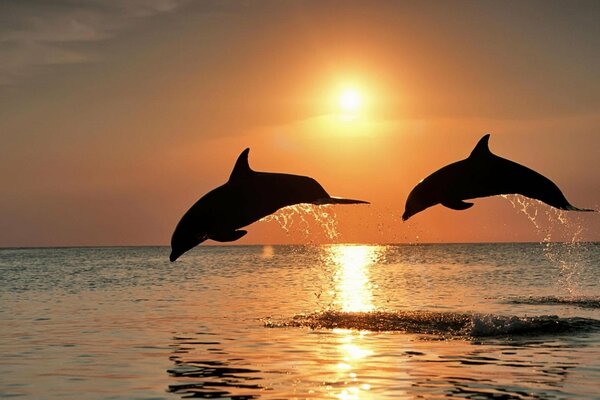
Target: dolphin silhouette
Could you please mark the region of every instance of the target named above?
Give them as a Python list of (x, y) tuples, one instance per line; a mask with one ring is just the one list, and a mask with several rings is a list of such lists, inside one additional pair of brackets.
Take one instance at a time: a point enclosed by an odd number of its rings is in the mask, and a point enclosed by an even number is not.
[(248, 232), (240, 229), (274, 212), (283, 207), (303, 203), (320, 205), (325, 204), (369, 204), (366, 201), (331, 197), (315, 179), (305, 176), (278, 173), (258, 172), (251, 169), (248, 162), (249, 148), (246, 148), (239, 156), (228, 181), (223, 185), (211, 191), (198, 200), (183, 216), (177, 225), (171, 239), (171, 247), (170, 262), (174, 261), (184, 253), (208, 239), (223, 242), (236, 241)]
[(555, 183), (532, 169), (495, 155), (489, 150), (488, 143), (490, 135), (486, 134), (481, 138), (468, 158), (448, 165), (438, 170), (424, 179), (415, 186), (408, 196), (402, 218), (404, 222), (412, 216), (430, 207), (440, 203), (444, 206), (456, 210), (464, 210), (472, 207), (474, 203), (468, 203), (463, 200), (506, 194), (518, 194), (541, 201), (558, 209), (576, 211), (596, 211), (588, 209), (580, 209), (570, 204)]

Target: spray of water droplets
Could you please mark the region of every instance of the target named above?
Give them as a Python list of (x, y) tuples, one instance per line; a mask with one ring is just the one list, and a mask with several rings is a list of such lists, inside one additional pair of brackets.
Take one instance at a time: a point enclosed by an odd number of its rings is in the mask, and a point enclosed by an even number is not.
[(540, 242), (544, 244), (544, 254), (547, 259), (560, 267), (560, 276), (558, 282), (559, 287), (567, 292), (571, 296), (577, 295), (582, 254), (581, 239), (583, 235), (583, 225), (577, 221), (570, 219), (565, 211), (551, 207), (543, 206), (546, 211), (540, 212), (540, 202), (518, 195), (503, 195), (502, 197), (510, 201), (512, 206), (526, 215), (537, 231), (543, 238)]
[(260, 222), (268, 222), (275, 221), (287, 234), (294, 230), (298, 230), (303, 233), (307, 240), (311, 233), (311, 226), (316, 225), (321, 228), (326, 237), (330, 240), (336, 239), (340, 235), (338, 229), (336, 215), (333, 207), (328, 205), (323, 205), (317, 206), (309, 204), (298, 204), (282, 208), (275, 213), (261, 219)]

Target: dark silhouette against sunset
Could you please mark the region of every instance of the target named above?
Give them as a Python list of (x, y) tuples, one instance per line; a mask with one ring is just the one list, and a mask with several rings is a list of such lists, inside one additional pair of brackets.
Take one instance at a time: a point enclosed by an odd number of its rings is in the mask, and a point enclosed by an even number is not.
[(199, 200), (186, 212), (177, 225), (171, 240), (170, 262), (175, 261), (180, 255), (208, 239), (220, 242), (230, 242), (240, 239), (248, 232), (239, 229), (273, 213), (284, 207), (299, 204), (369, 204), (366, 201), (331, 197), (317, 181), (310, 177), (279, 173), (257, 172), (250, 168), (248, 158), (250, 149), (246, 148), (239, 156), (228, 181), (223, 185), (209, 192)]
[(413, 215), (436, 204), (441, 204), (446, 207), (455, 210), (467, 210), (474, 204), (463, 200), (499, 195), (518, 194), (540, 201), (561, 210), (576, 211), (595, 211), (590, 209), (580, 209), (570, 204), (557, 186), (552, 181), (535, 171), (509, 160), (494, 155), (489, 148), (489, 133), (481, 138), (467, 159), (453, 163), (442, 168), (422, 180), (409, 194), (402, 219), (407, 220)]

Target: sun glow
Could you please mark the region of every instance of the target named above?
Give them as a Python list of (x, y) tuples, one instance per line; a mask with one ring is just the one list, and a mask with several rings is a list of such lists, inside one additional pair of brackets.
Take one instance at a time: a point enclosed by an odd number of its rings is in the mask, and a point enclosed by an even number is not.
[(339, 100), (339, 105), (342, 111), (347, 114), (355, 114), (360, 108), (362, 104), (362, 98), (361, 93), (354, 89), (344, 89), (340, 95)]

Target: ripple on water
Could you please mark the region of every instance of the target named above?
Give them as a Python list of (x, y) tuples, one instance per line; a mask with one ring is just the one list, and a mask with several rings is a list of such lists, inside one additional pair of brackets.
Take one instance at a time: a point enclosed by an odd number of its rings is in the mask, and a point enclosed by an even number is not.
[(573, 306), (575, 307), (591, 309), (596, 309), (600, 308), (600, 297), (567, 297), (545, 296), (529, 296), (527, 297), (517, 297), (506, 300), (506, 303), (511, 304), (541, 305)]
[(169, 385), (168, 391), (182, 396), (186, 398), (225, 398), (235, 400), (257, 399), (259, 395), (251, 392), (266, 390), (261, 384), (255, 382), (263, 379), (259, 375), (261, 371), (254, 369), (238, 366), (244, 360), (206, 360), (182, 359), (183, 356), (193, 350), (202, 349), (204, 354), (215, 356), (217, 354), (227, 354), (220, 348), (211, 347), (222, 345), (217, 341), (203, 341), (190, 337), (174, 337), (173, 351), (170, 358), (176, 365), (166, 371), (181, 382)]

